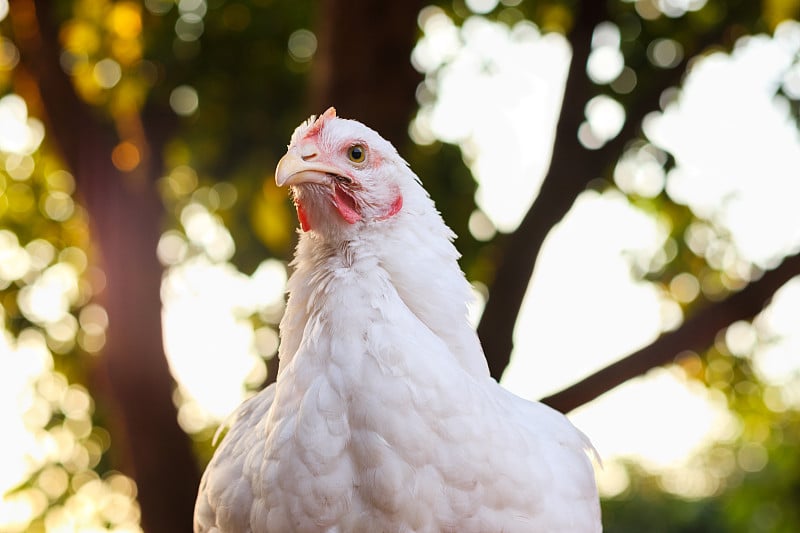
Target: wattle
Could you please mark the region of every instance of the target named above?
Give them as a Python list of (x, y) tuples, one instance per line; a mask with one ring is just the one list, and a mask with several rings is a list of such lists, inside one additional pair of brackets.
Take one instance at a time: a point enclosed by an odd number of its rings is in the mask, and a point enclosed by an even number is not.
[(295, 205), (299, 222), (300, 222), (301, 227), (304, 232), (308, 232), (311, 228), (311, 226), (306, 212), (302, 205), (299, 201), (295, 201)]
[(346, 192), (340, 187), (336, 185), (333, 199), (334, 205), (337, 210), (345, 221), (352, 225), (362, 219), (361, 215), (357, 210), (357, 206), (354, 198)]

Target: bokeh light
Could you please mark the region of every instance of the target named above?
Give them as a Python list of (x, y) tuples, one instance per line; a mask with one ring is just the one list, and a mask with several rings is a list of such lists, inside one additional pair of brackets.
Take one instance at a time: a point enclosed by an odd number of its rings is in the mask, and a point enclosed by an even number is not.
[(474, 13), (479, 14), (486, 14), (494, 10), (497, 6), (499, 0), (466, 0), (466, 4), (467, 8)]
[(317, 39), (313, 32), (306, 29), (300, 29), (293, 32), (288, 39), (288, 50), (290, 55), (295, 61), (302, 62), (310, 61), (317, 49)]
[(265, 326), (256, 331), (248, 317), (269, 306), (282, 305), (286, 274), (282, 263), (267, 259), (250, 278), (239, 272), (230, 264), (214, 264), (201, 255), (171, 268), (164, 282), (163, 290), (164, 312), (164, 340), (173, 373), (180, 383), (187, 401), (179, 408), (186, 411), (180, 420), (187, 431), (194, 432), (209, 427), (223, 419), (247, 396), (248, 388), (256, 386), (266, 377), (264, 358), (273, 356), (277, 345), (277, 334)]
[(585, 109), (586, 122), (582, 123), (578, 131), (578, 138), (585, 147), (591, 149), (597, 149), (616, 136), (621, 130), (625, 121), (625, 110), (616, 100), (605, 95), (599, 95), (594, 97), (586, 104)]
[(198, 40), (202, 35), (205, 28), (203, 20), (207, 11), (207, 4), (205, 0), (179, 0), (177, 3), (180, 15), (175, 24), (175, 33), (180, 41), (191, 42)]
[(93, 73), (96, 81), (103, 89), (109, 89), (115, 86), (121, 80), (122, 72), (120, 65), (114, 60), (110, 58), (105, 58), (94, 65)]
[(647, 50), (648, 57), (652, 64), (661, 68), (671, 68), (677, 66), (683, 58), (683, 49), (680, 43), (672, 39), (663, 38), (665, 39), (656, 39), (649, 44)]
[(620, 72), (618, 77), (612, 81), (611, 80), (610, 86), (612, 90), (619, 94), (627, 94), (633, 91), (638, 83), (638, 79), (635, 71), (629, 67), (624, 67)]
[(42, 123), (37, 119), (28, 117), (27, 106), (21, 96), (10, 94), (0, 98), (0, 151), (21, 156), (31, 153), (38, 148), (44, 136), (44, 129)]
[(676, 18), (680, 17), (690, 11), (696, 11), (705, 6), (707, 0), (657, 0), (657, 7), (661, 12), (669, 17)]
[(800, 22), (785, 22), (777, 29), (775, 39), (763, 36), (741, 39), (730, 56), (718, 53), (698, 61), (688, 76), (678, 100), (668, 105), (664, 112), (645, 122), (645, 131), (652, 141), (676, 156), (676, 167), (667, 175), (666, 190), (675, 201), (686, 204), (701, 218), (712, 219), (730, 233), (739, 256), (760, 266), (773, 265), (775, 260), (800, 245), (800, 213), (795, 204), (800, 191), (796, 169), (800, 168), (800, 150), (796, 124), (789, 119), (788, 109), (775, 100), (775, 89), (800, 48)]
[(199, 105), (199, 98), (196, 89), (190, 86), (182, 85), (173, 89), (170, 95), (169, 102), (171, 107), (176, 114), (183, 116), (189, 116), (195, 113)]
[(608, 22), (600, 23), (595, 29), (592, 40), (592, 49), (587, 62), (587, 73), (592, 81), (599, 84), (607, 84), (618, 78), (624, 67), (624, 58), (619, 47), (621, 38), (619, 29), (615, 24)]
[(111, 156), (114, 166), (120, 170), (128, 172), (137, 168), (141, 160), (140, 152), (136, 145), (129, 141), (123, 141), (113, 148)]
[(650, 198), (657, 196), (664, 189), (665, 181), (664, 164), (666, 160), (666, 154), (652, 145), (639, 143), (633, 146), (626, 151), (616, 165), (614, 172), (614, 179), (617, 186), (627, 194)]
[(102, 348), (109, 319), (99, 304), (86, 305), (95, 290), (103, 288), (87, 279), (89, 260), (82, 248), (89, 236), (84, 214), (71, 197), (76, 187), (73, 177), (38, 152), (45, 133), (42, 122), (28, 117), (27, 105), (21, 97), (12, 93), (0, 98), (0, 221), (0, 286), (5, 291), (0, 312), (4, 327), (0, 337), (0, 424), (4, 429), (4, 446), (0, 461), (0, 530), (10, 533), (45, 529), (49, 531), (140, 531), (135, 485), (129, 478), (113, 472), (100, 477), (95, 471), (111, 443), (107, 432), (93, 423), (94, 402), (85, 387), (67, 377), (62, 368), (64, 359), (76, 357), (76, 346), (92, 354)]
[(267, 377), (266, 360), (275, 356), (279, 338), (275, 326), (282, 314), (287, 276), (286, 267), (281, 261), (266, 258), (248, 277), (229, 262), (235, 251), (234, 241), (219, 212), (233, 207), (238, 197), (236, 190), (230, 183), (220, 182), (208, 187), (202, 185), (196, 171), (188, 165), (178, 165), (162, 179), (161, 189), (168, 203), (173, 205), (180, 227), (164, 232), (157, 247), (158, 258), (167, 268), (162, 287), (164, 345), (172, 372), (180, 386), (178, 391), (179, 423), (188, 433), (197, 433), (214, 427), (227, 417)]
[(0, 37), (0, 70), (10, 70), (14, 68), (19, 61), (19, 52), (16, 46), (8, 39)]

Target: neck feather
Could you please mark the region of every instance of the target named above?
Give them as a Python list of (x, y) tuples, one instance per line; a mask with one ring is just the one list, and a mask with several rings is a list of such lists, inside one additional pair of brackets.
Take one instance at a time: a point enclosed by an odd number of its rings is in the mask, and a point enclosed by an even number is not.
[(352, 240), (336, 242), (324, 239), (312, 232), (301, 235), (293, 265), (295, 269), (288, 286), (290, 296), (281, 326), (281, 368), (285, 367), (299, 346), (311, 311), (320, 291), (325, 291), (325, 283), (334, 282), (329, 277), (333, 272), (358, 274), (358, 270), (373, 268), (384, 271), (405, 305), (435, 334), (442, 339), (465, 370), (476, 378), (488, 376), (488, 368), (477, 337), (467, 319), (467, 304), (472, 296), (470, 287), (457, 263), (459, 255), (452, 242), (454, 235), (445, 224), (422, 188), (415, 183), (417, 190), (404, 191), (404, 208), (392, 218), (367, 225)]

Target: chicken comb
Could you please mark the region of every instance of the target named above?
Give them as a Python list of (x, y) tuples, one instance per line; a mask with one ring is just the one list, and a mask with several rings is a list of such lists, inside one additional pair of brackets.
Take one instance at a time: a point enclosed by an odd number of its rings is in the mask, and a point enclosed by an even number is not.
[(331, 106), (321, 115), (313, 122), (305, 133), (304, 138), (312, 137), (317, 135), (322, 128), (326, 121), (332, 118), (336, 118), (336, 112), (335, 108)]

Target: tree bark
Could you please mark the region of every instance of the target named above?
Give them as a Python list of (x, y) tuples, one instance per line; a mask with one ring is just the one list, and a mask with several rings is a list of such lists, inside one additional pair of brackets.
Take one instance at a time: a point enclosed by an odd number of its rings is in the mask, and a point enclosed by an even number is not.
[(75, 179), (79, 196), (89, 213), (93, 239), (100, 249), (99, 261), (106, 276), (106, 289), (98, 297), (109, 315), (107, 342), (95, 373), (95, 380), (99, 386), (94, 394), (107, 397), (98, 404), (114, 406), (108, 420), (120, 469), (135, 479), (142, 513), (142, 525), (147, 532), (189, 531), (199, 476), (188, 437), (178, 425), (172, 394), (174, 386), (162, 346), (160, 289), (162, 270), (155, 253), (160, 234), (163, 207), (155, 187), (155, 179), (160, 176), (160, 146), (139, 145), (142, 162), (134, 172), (123, 173), (114, 166), (110, 157), (116, 138), (113, 128), (77, 96), (70, 80), (59, 65), (58, 24), (52, 19), (54, 6), (46, 0), (18, 0), (11, 4), (12, 22), (24, 69), (36, 80), (50, 139), (54, 140)]
[(692, 315), (677, 330), (664, 334), (651, 344), (561, 391), (543, 399), (542, 402), (562, 412), (571, 411), (630, 379), (643, 374), (651, 369), (672, 362), (682, 351), (701, 351), (712, 345), (718, 332), (738, 320), (749, 320), (759, 313), (777, 290), (794, 277), (800, 275), (800, 255), (795, 255), (786, 259), (775, 269), (767, 272), (757, 281), (751, 283), (740, 291), (723, 300), (709, 304)]

